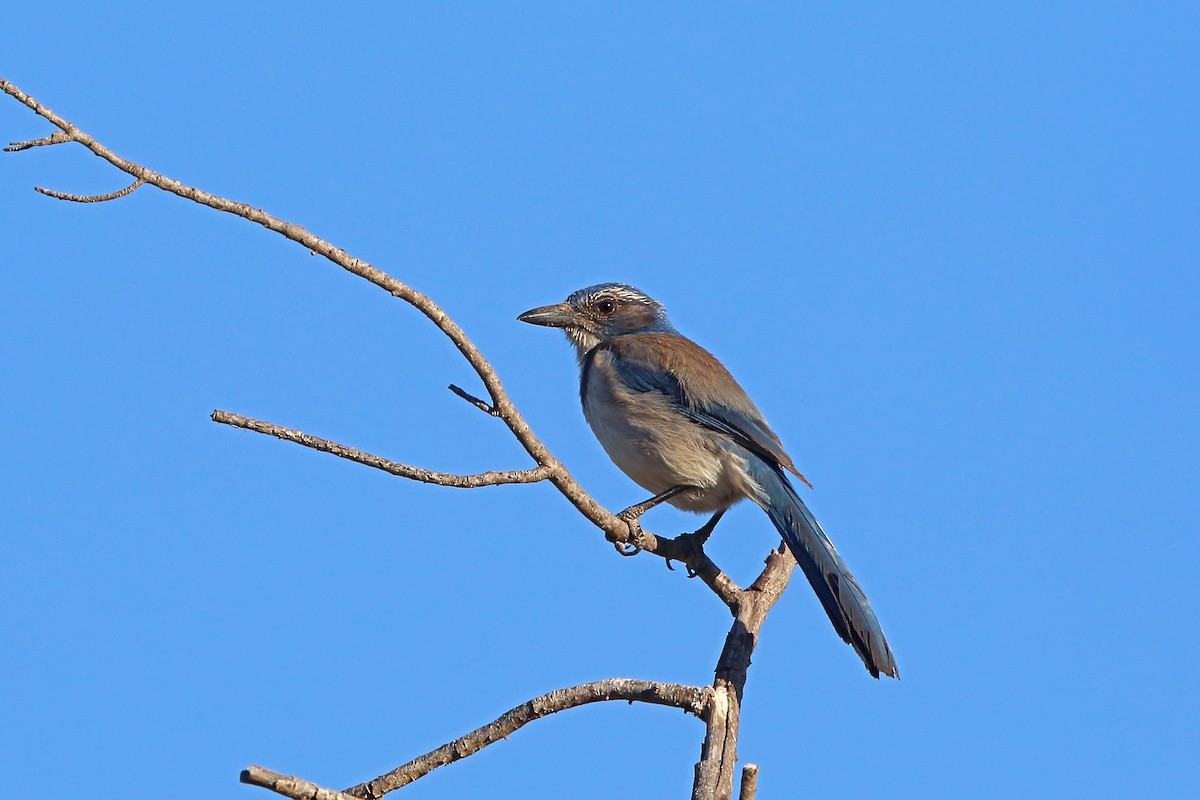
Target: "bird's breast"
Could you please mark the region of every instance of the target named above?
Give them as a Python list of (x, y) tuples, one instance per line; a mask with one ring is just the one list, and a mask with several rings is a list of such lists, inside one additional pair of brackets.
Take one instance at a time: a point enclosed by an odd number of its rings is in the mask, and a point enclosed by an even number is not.
[(722, 438), (684, 416), (671, 398), (658, 391), (639, 392), (630, 389), (601, 365), (596, 365), (585, 375), (586, 389), (581, 395), (585, 417), (609, 457), (630, 478), (650, 492), (656, 494), (678, 485), (698, 486), (703, 491), (684, 493), (668, 502), (684, 510), (708, 512), (727, 507), (746, 495), (745, 471), (736, 454), (730, 452)]

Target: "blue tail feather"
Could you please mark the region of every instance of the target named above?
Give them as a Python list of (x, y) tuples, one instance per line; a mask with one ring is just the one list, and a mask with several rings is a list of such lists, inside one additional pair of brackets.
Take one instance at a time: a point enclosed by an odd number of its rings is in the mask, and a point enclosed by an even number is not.
[(895, 678), (899, 677), (897, 665), (878, 621), (865, 594), (819, 524), (780, 469), (766, 464), (757, 458), (751, 458), (751, 473), (762, 488), (764, 496), (756, 499), (765, 510), (812, 586), (838, 634), (855, 649), (870, 673), (877, 679), (881, 673)]

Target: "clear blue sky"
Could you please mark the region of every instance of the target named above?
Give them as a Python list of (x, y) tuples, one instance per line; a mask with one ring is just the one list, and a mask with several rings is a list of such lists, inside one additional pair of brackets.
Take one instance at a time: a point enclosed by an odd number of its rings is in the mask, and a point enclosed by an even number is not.
[[(535, 429), (598, 499), (616, 510), (644, 496), (606, 460), (578, 411), (573, 356), (560, 335), (514, 322), (517, 313), (603, 279), (631, 282), (664, 301), (678, 327), (721, 357), (756, 399), (816, 489), (806, 495), (870, 595), (896, 651), (904, 680), (876, 683), (834, 634), (809, 588), (796, 582), (768, 621), (748, 682), (740, 754), (762, 765), (760, 797), (1195, 797), (1200, 526), (1200, 203), (1200, 15), (1194, 4), (1008, 4), (670, 6), (590, 4), (274, 7), (266, 3), (13, 5), (0, 32), (0, 72), (131, 160), (299, 223), (438, 299), (487, 352)], [(465, 472), (529, 464), (505, 429), (445, 391), (446, 383), (478, 386), (451, 346), (405, 306), (266, 230), (150, 189), (102, 206), (68, 205), (34, 194), (32, 185), (96, 194), (124, 186), (124, 177), (75, 146), (0, 157), (0, 449), (0, 769), (7, 796), (268, 798), (236, 777), (252, 761), (338, 788), (376, 775), (550, 689), (611, 676), (707, 683), (729, 619), (710, 592), (649, 556), (622, 560), (548, 485), (461, 491), (418, 485), (207, 420), (214, 407), (257, 416), (430, 468)], [(703, 728), (674, 710), (611, 703), (557, 715), (402, 792), (413, 797), (686, 797)], [(777, 539), (764, 515), (746, 506), (721, 525), (710, 551), (743, 583)], [(35, 139), (50, 128), (9, 98), (1, 98), (0, 139)], [(699, 519), (666, 508), (647, 519), (661, 533), (693, 528)]]

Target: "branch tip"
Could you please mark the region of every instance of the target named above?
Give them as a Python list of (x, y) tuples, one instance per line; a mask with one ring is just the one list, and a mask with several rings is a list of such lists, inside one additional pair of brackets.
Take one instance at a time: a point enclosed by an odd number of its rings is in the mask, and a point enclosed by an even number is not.
[(500, 416), (499, 412), (495, 406), (471, 394), (454, 384), (449, 384), (448, 389), (461, 398), (478, 409), (491, 416), (496, 417)]
[(751, 763), (746, 763), (743, 767), (739, 793), (739, 800), (754, 800), (757, 789), (757, 782), (759, 769), (758, 765)]
[(284, 775), (256, 765), (251, 765), (240, 773), (240, 782), (269, 789), (293, 800), (357, 800), (357, 799), (338, 791), (320, 786), (296, 777)]
[(401, 477), (422, 482), (457, 488), (472, 488), (510, 484), (524, 484), (540, 482), (550, 476), (549, 468), (542, 465), (526, 470), (496, 471), (468, 475), (439, 472), (396, 462), (335, 442), (271, 423), (220, 410), (214, 410), (210, 416), (213, 422), (268, 435), (349, 460)]
[(51, 198), (78, 203), (94, 203), (103, 202), (120, 198), (130, 194), (145, 183), (144, 179), (138, 178), (132, 184), (118, 191), (100, 195), (79, 195), (62, 192), (37, 186), (33, 187), (35, 191)]
[(36, 147), (53, 145), (72, 141), (73, 137), (62, 131), (57, 131), (49, 136), (38, 139), (14, 142), (3, 148), (3, 152), (18, 152)]

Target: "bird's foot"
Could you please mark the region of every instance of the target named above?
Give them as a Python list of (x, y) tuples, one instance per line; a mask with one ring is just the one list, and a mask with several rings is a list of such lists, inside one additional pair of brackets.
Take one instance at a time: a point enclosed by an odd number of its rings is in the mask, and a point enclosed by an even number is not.
[(643, 532), (641, 528), (639, 518), (641, 511), (634, 507), (618, 513), (617, 517), (626, 523), (628, 530), (628, 538), (624, 540), (610, 538), (617, 552), (623, 556), (629, 557), (637, 554), (643, 550)]
[[(699, 573), (691, 567), (690, 562), (695, 556), (703, 556), (703, 547), (715, 524), (711, 521), (696, 531), (680, 533), (674, 540), (683, 545), (686, 558), (679, 561), (684, 565), (686, 574), (689, 579), (697, 577)], [(668, 559), (667, 566), (670, 570), (675, 570)]]
[(626, 508), (615, 516), (625, 522), (629, 532), (627, 537), (623, 540), (619, 540), (613, 536), (608, 537), (622, 556), (633, 556), (645, 548), (642, 528), (640, 524), (640, 517), (654, 507), (684, 492), (697, 487), (682, 484), (673, 486), (641, 503)]

